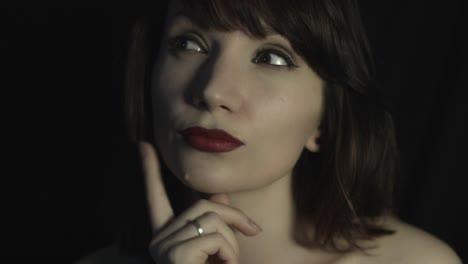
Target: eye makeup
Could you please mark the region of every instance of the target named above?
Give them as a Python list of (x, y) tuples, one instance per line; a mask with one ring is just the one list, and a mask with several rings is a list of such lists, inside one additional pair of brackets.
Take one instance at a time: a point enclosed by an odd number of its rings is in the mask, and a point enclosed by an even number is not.
[(201, 36), (201, 35), (196, 32), (192, 31), (188, 31), (188, 32), (178, 35), (169, 38), (168, 43), (168, 47), (170, 52), (176, 55), (180, 52), (186, 51), (191, 52), (198, 52), (204, 54), (208, 54), (208, 46)]
[(285, 68), (289, 70), (292, 70), (299, 67), (297, 65), (294, 61), (292, 57), (285, 52), (277, 48), (267, 47), (263, 47), (256, 52), (255, 56), (252, 60), (253, 63), (262, 64), (273, 67), (278, 68)]

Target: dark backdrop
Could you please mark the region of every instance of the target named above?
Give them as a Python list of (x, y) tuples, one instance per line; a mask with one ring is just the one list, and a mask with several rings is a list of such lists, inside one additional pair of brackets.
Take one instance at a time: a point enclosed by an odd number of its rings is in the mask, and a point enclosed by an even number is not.
[[(71, 261), (111, 241), (101, 204), (115, 186), (115, 179), (121, 173), (126, 154), (123, 124), (121, 86), (126, 29), (134, 8), (129, 5), (119, 9), (45, 8), (34, 7), (4, 11), (7, 22), (2, 38), (2, 60), (6, 67), (2, 75), (2, 97), (4, 144), (3, 167), (1, 240), (4, 244), (0, 250), (2, 255), (53, 258)], [(402, 219), (430, 232), (450, 244), (464, 260), (468, 262), (466, 202), (468, 178), (466, 163), (468, 145), (466, 124), (467, 114), (467, 50), (466, 10), (461, 1), (449, 0), (442, 2), (415, 0), (371, 1), (363, 1), (364, 19), (376, 59), (378, 80), (381, 85), (383, 97), (395, 116), (402, 159), (402, 168), (397, 199)]]

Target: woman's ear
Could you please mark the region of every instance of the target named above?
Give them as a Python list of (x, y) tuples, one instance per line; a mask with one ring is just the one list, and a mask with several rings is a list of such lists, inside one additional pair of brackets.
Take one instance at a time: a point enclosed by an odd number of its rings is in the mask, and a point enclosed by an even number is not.
[(320, 134), (320, 130), (318, 127), (307, 140), (306, 143), (305, 148), (311, 152), (319, 152), (320, 150), (319, 140)]

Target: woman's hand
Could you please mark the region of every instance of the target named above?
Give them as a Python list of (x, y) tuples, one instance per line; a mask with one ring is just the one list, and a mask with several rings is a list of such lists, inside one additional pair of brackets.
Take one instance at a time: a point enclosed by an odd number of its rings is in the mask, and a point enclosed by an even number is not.
[[(224, 194), (213, 195), (209, 200), (201, 199), (174, 219), (174, 213), (164, 187), (160, 172), (158, 158), (152, 145), (148, 143), (140, 143), (140, 150), (143, 161), (151, 217), (154, 237), (149, 246), (149, 250), (152, 257), (158, 264), (193, 264), (219, 263), (238, 264), (239, 246), (233, 230), (237, 230), (248, 236), (252, 236), (257, 234), (262, 230), (240, 210), (230, 206), (228, 196)], [(199, 235), (196, 226), (189, 221), (197, 220), (203, 230), (203, 234)]]

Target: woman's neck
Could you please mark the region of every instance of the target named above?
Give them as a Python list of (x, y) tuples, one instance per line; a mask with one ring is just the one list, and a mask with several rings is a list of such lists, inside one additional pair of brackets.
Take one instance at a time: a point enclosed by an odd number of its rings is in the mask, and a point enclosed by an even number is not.
[[(230, 205), (239, 209), (258, 224), (264, 231), (253, 237), (248, 237), (239, 232), (235, 232), (239, 244), (241, 255), (240, 263), (253, 263), (252, 257), (257, 259), (257, 263), (271, 263), (265, 260), (266, 257), (271, 257), (275, 249), (282, 251), (294, 244), (293, 240), (292, 231), (294, 216), (294, 207), (291, 186), (291, 175), (287, 175), (282, 177), (270, 184), (260, 189), (233, 193), (229, 193)], [(245, 260), (248, 256), (249, 261)]]
[[(234, 231), (236, 237), (239, 245), (240, 252), (239, 263), (247, 264), (252, 263), (268, 263), (272, 264), (281, 263), (304, 263), (304, 260), (324, 261), (326, 263), (330, 262), (342, 255), (323, 251), (319, 248), (312, 249), (301, 246), (294, 239), (295, 212), (292, 191), (292, 176), (289, 174), (260, 189), (248, 191), (232, 193), (228, 194), (230, 206), (238, 208), (259, 225), (264, 230), (257, 235), (252, 237), (248, 237), (239, 232)], [(211, 195), (204, 195), (201, 197), (209, 199)]]

